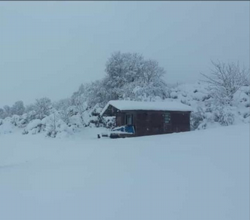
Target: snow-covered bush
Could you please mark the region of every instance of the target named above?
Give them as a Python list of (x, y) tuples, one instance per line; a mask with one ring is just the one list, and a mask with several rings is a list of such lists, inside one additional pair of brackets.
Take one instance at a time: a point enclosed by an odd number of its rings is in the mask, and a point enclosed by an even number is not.
[(43, 121), (39, 119), (35, 119), (33, 120), (27, 125), (23, 131), (23, 134), (35, 134), (43, 132), (45, 128), (45, 125)]
[(12, 124), (11, 119), (10, 117), (6, 117), (5, 119), (0, 119), (1, 120), (0, 123), (0, 134), (7, 134), (11, 133), (15, 130), (16, 130), (14, 125)]
[(52, 114), (42, 120), (45, 125), (45, 128), (44, 128), (46, 136), (54, 138), (60, 136), (65, 136), (72, 133), (72, 129), (69, 127), (67, 125), (60, 117), (61, 116), (57, 113), (59, 112), (54, 111)]
[(245, 123), (249, 122), (250, 110), (250, 86), (242, 86), (234, 93), (231, 105), (218, 103), (209, 93), (206, 88), (206, 85), (203, 81), (198, 83), (188, 84), (180, 84), (172, 86), (170, 95), (173, 92), (175, 95), (175, 99), (176, 99), (184, 104), (190, 105), (194, 110), (191, 114), (191, 122), (190, 120), (192, 130), (200, 129), (204, 129), (210, 127), (219, 126), (223, 126), (245, 122)]
[(61, 136), (65, 136), (69, 134), (72, 134), (73, 132), (72, 128), (67, 125), (61, 118), (60, 120), (60, 115), (56, 112), (54, 112), (54, 113), (46, 117), (41, 120), (40, 119), (36, 119), (32, 120), (25, 128), (24, 127), (23, 134), (33, 134), (44, 133), (45, 136), (54, 138), (57, 137)]
[(17, 115), (13, 115), (11, 118), (11, 122), (14, 126), (18, 126), (19, 124), (20, 118), (21, 117)]
[(116, 121), (115, 117), (111, 116), (106, 116), (101, 118), (102, 121), (101, 121), (104, 126), (104, 127), (108, 128), (112, 128), (115, 127), (116, 123)]
[[(178, 96), (177, 92), (173, 91), (170, 93), (170, 98), (175, 99), (179, 98), (178, 97)], [(185, 98), (185, 95), (184, 96)]]
[(235, 118), (234, 110), (228, 106), (229, 107), (220, 107), (214, 110), (214, 121), (219, 123), (224, 126), (226, 126), (234, 124)]
[(191, 130), (196, 130), (204, 120), (206, 118), (205, 113), (202, 109), (203, 108), (198, 108), (197, 111), (193, 112), (191, 112), (190, 121)]

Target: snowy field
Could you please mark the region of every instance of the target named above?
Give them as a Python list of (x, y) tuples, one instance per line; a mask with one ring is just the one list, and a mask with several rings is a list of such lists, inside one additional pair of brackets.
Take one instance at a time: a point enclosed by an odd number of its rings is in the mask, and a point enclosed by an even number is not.
[(78, 135), (73, 138), (53, 139), (35, 135), (22, 135), (17, 133), (0, 135), (0, 220), (138, 220), (159, 220), (249, 220), (249, 124), (246, 124), (184, 133), (125, 139), (97, 139), (94, 128), (87, 134)]

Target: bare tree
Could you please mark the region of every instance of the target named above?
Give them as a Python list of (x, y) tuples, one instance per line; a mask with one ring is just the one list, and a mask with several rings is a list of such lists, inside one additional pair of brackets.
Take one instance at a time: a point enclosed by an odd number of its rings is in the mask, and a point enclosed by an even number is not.
[(231, 102), (233, 98), (233, 96), (242, 86), (249, 85), (249, 72), (245, 68), (241, 68), (238, 62), (237, 64), (234, 63), (229, 63), (227, 64), (219, 62), (213, 62), (212, 60), (212, 66), (210, 74), (205, 74), (201, 73), (201, 75), (206, 79), (202, 80), (208, 84), (208, 89), (210, 90), (210, 94), (215, 100), (220, 102), (222, 104), (231, 104)]

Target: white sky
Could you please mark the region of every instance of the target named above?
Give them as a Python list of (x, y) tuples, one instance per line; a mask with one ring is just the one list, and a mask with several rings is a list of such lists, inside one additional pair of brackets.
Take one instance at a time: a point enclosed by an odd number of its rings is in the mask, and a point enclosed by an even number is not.
[(167, 70), (166, 81), (170, 83), (181, 82), (193, 82), (200, 78), (200, 72), (209, 72), (210, 60), (220, 60), (226, 62), (237, 61), (249, 69), (249, 2), (158, 2), (125, 2), (0, 2), (0, 108), (6, 104), (11, 105), (18, 100), (22, 100), (27, 104), (34, 102), (36, 98), (47, 96), (53, 100), (69, 97), (82, 83), (100, 79), (104, 76), (105, 63), (113, 51), (129, 52), (137, 52), (142, 54), (147, 58), (151, 58), (156, 60)]

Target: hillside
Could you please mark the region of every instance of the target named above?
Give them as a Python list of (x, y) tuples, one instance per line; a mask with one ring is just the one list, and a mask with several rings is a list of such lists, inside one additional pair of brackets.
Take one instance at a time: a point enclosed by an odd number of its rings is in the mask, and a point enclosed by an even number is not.
[[(78, 107), (66, 100), (62, 100), (57, 110), (48, 106), (48, 114), (39, 119), (39, 116), (34, 109), (22, 115), (13, 115), (0, 120), (0, 135), (11, 133), (18, 131), (26, 135), (40, 134), (41, 133), (45, 136), (56, 138), (55, 137), (75, 136), (79, 132), (89, 131), (86, 127), (90, 128), (93, 127), (104, 127), (109, 128), (115, 125), (107, 117), (99, 118), (99, 114), (103, 108), (98, 103), (93, 107), (88, 106), (85, 102), (80, 102)], [(216, 127), (240, 124), (245, 123), (249, 123), (250, 117), (250, 86), (243, 86), (233, 95), (232, 105), (219, 105), (213, 102), (206, 89), (204, 84), (199, 82), (197, 83), (188, 83), (176, 85), (170, 88), (169, 93), (169, 97), (163, 100), (154, 96), (152, 99), (140, 100), (138, 101), (145, 101), (178, 102), (190, 106), (193, 110), (191, 117), (191, 130), (199, 130), (211, 127)], [(76, 94), (77, 100), (80, 97), (86, 99), (81, 96), (86, 94), (82, 91)], [(43, 98), (41, 102), (47, 102), (51, 104), (49, 100)]]
[(0, 136), (0, 219), (9, 220), (24, 220), (101, 219), (118, 220), (137, 219), (174, 219), (183, 220), (187, 219), (198, 220), (249, 220), (249, 124), (245, 124), (183, 133), (136, 138), (116, 139), (97, 139), (95, 133), (99, 131), (94, 128), (69, 138), (55, 139), (44, 138), (43, 135), (24, 135), (17, 133), (7, 134)]

